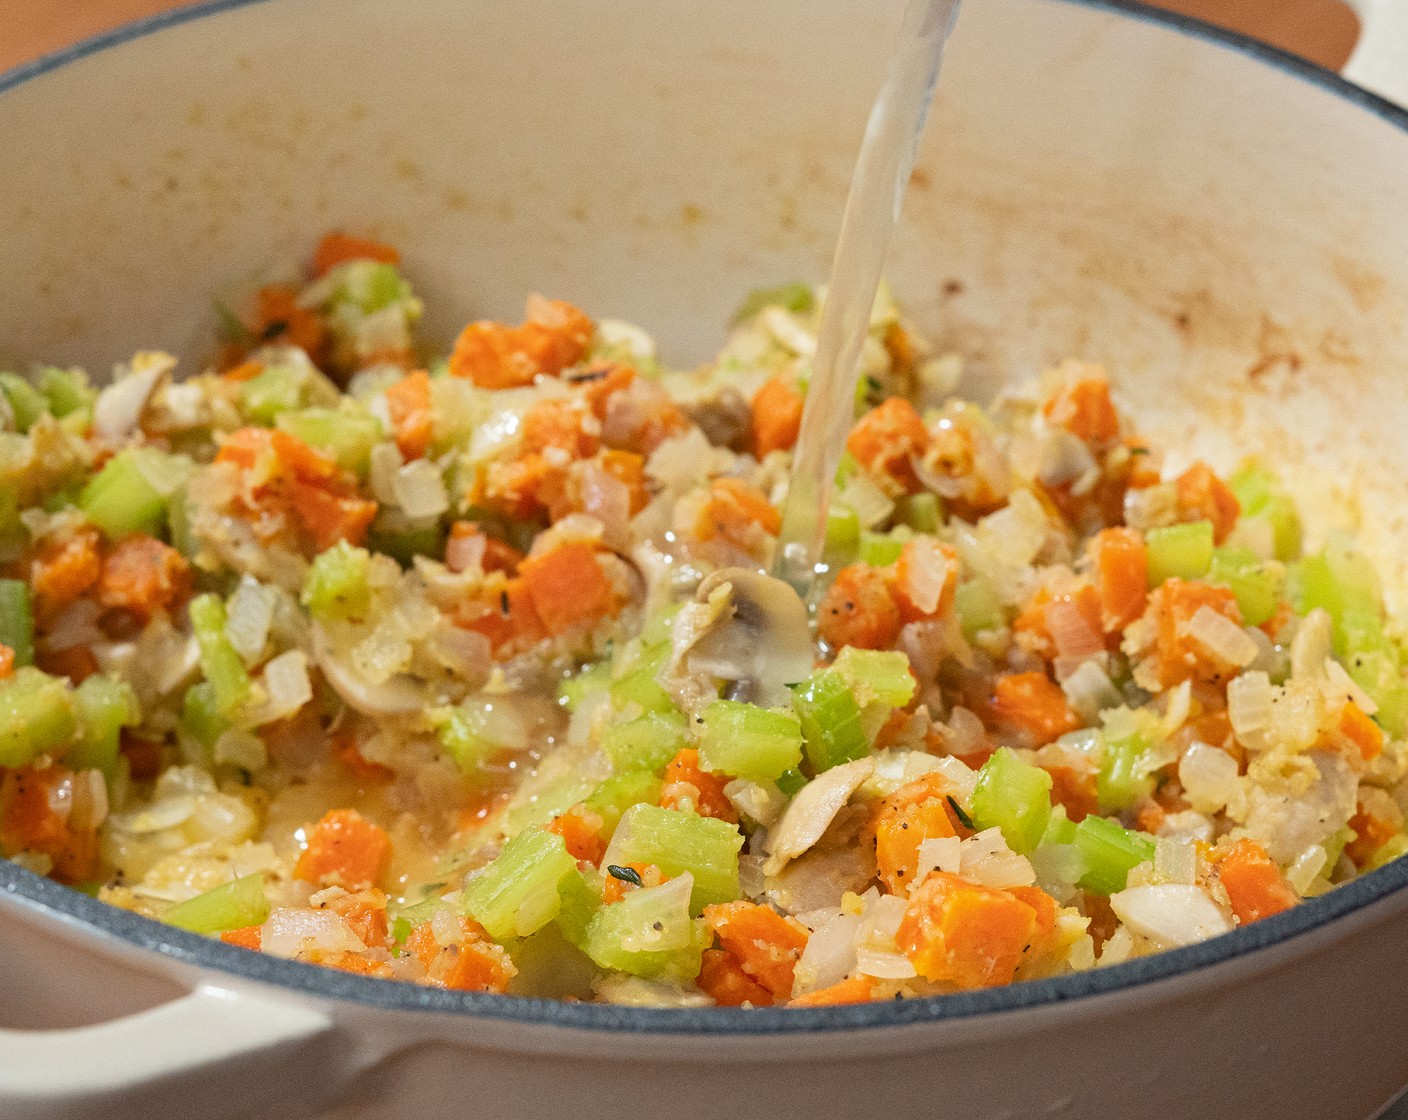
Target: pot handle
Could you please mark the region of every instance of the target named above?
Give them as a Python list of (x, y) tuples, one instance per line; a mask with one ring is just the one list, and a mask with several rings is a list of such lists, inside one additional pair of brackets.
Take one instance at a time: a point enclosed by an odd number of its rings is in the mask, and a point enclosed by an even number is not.
[(51, 1118), (101, 1115), (106, 1120), (181, 1120), (194, 1114), (212, 1118), (245, 1115), (278, 1100), (280, 1116), (300, 1116), (324, 1102), (329, 1088), (317, 1075), (331, 1068), (313, 1052), (333, 1027), (330, 1017), (318, 1010), (253, 994), (205, 986), (164, 1005), (103, 1024), (62, 1030), (0, 1030), (0, 1115), (10, 1120), (47, 1120)]
[(1345, 78), (1408, 109), (1408, 4), (1401, 0), (1344, 0), (1359, 16), (1361, 28), (1359, 40), (1342, 73)]

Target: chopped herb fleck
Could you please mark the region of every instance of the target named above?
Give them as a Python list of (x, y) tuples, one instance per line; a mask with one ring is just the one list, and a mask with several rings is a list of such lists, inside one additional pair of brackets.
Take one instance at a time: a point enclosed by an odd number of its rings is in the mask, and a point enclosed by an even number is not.
[(948, 795), (947, 800), (959, 821), (965, 828), (971, 829), (975, 828), (974, 822), (952, 795)]
[(638, 872), (631, 868), (617, 865), (608, 865), (607, 870), (610, 876), (621, 881), (629, 883), (637, 887), (643, 886), (643, 882)]

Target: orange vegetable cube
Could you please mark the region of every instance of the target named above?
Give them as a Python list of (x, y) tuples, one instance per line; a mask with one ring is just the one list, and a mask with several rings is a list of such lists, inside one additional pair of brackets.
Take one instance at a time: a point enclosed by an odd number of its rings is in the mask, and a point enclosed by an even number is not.
[(1081, 720), (1070, 707), (1062, 691), (1044, 673), (1030, 672), (997, 677), (993, 687), (992, 712), (998, 723), (1023, 732), (1031, 737), (1034, 746), (1042, 746), (1082, 726)]
[(1215, 542), (1221, 544), (1235, 525), (1240, 513), (1240, 504), (1231, 490), (1211, 469), (1205, 462), (1196, 463), (1175, 480), (1175, 485), (1179, 510), (1190, 520), (1209, 520), (1213, 525)]
[(887, 649), (893, 646), (903, 624), (903, 618), (891, 592), (885, 571), (863, 564), (853, 564), (842, 569), (824, 596), (818, 615), (818, 632), (835, 650), (848, 646), (869, 649)]
[(307, 846), (295, 864), (294, 877), (318, 884), (341, 886), (350, 891), (362, 890), (374, 885), (388, 867), (391, 854), (391, 842), (386, 832), (351, 809), (337, 809), (327, 813), (310, 832)]
[(790, 450), (795, 444), (799, 435), (805, 399), (791, 380), (779, 374), (767, 381), (754, 396), (752, 403), (751, 442), (754, 455), (760, 459), (774, 450)]
[(738, 823), (737, 811), (723, 792), (729, 780), (724, 777), (702, 771), (699, 766), (699, 752), (693, 748), (682, 748), (665, 768), (659, 803), (664, 808), (691, 807), (698, 815), (724, 820), (732, 824)]
[(1011, 892), (987, 887), (948, 873), (934, 872), (914, 891), (895, 939), (921, 976), (933, 981), (949, 983), (963, 989), (980, 988), (1010, 983), (1039, 929), (1037, 909)]

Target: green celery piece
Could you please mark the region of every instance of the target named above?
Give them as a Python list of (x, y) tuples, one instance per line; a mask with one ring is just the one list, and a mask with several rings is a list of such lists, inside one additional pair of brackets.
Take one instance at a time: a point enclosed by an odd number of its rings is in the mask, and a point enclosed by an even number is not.
[(48, 400), (49, 409), (55, 417), (60, 418), (79, 413), (89, 417), (98, 393), (90, 386), (86, 373), (79, 369), (63, 369), (55, 367), (47, 367), (39, 374), (38, 387)]
[(602, 661), (584, 667), (574, 675), (563, 679), (558, 687), (558, 701), (570, 712), (576, 712), (588, 699), (605, 693), (611, 684), (610, 662)]
[(859, 548), (859, 558), (861, 562), (872, 567), (886, 567), (898, 560), (903, 548), (903, 541), (887, 533), (878, 533), (867, 530), (860, 533)]
[(259, 374), (240, 385), (240, 404), (245, 415), (256, 424), (266, 426), (273, 425), (280, 414), (298, 409), (304, 402), (308, 379), (308, 371), (290, 366), (271, 365), (263, 369)]
[(619, 709), (634, 703), (647, 712), (668, 712), (677, 710), (674, 701), (666, 689), (659, 684), (657, 677), (669, 657), (670, 649), (669, 644), (659, 644), (644, 651), (629, 671), (609, 687), (613, 701)]
[(544, 825), (554, 818), (588, 797), (595, 787), (592, 781), (575, 773), (568, 773), (537, 789), (533, 796), (510, 810), (507, 819), (507, 830), (514, 835), (527, 827)]
[(20, 518), (20, 510), (17, 496), (12, 488), (0, 491), (0, 559), (13, 560), (19, 557), (28, 538), (28, 532)]
[(0, 641), (14, 652), (14, 666), (27, 666), (33, 664), (33, 619), (28, 585), (22, 580), (0, 579)]
[(49, 412), (49, 400), (25, 379), (12, 373), (0, 373), (0, 390), (6, 398), (14, 415), (16, 430), (26, 434), (36, 421)]
[(262, 924), (268, 919), (271, 908), (266, 896), (263, 875), (257, 873), (242, 877), (171, 907), (162, 918), (167, 924), (196, 933), (213, 934)]
[(603, 823), (602, 835), (609, 841), (623, 815), (635, 804), (642, 803), (653, 805), (657, 803), (662, 783), (661, 778), (647, 770), (634, 770), (615, 775), (602, 781), (584, 800), (584, 805), (602, 817)]
[(649, 863), (658, 866), (665, 875), (672, 878), (688, 871), (695, 877), (690, 911), (698, 915), (706, 905), (736, 900), (739, 896), (738, 857), (744, 838), (736, 827), (723, 821), (645, 804), (636, 804), (622, 816), (603, 859), (603, 864)]
[(1125, 829), (1113, 821), (1092, 814), (1076, 825), (1075, 845), (1086, 862), (1087, 870), (1079, 881), (1080, 887), (1098, 894), (1109, 895), (1126, 889), (1129, 872), (1139, 864), (1154, 859), (1155, 841), (1145, 834)]
[(445, 910), (455, 911), (455, 903), (432, 893), (411, 905), (402, 906), (397, 909), (391, 925), (391, 932), (396, 945), (404, 944), (416, 926), (432, 919), (436, 913)]
[(175, 494), (168, 500), (166, 513), (171, 545), (189, 560), (195, 559), (202, 547), (192, 528), (192, 512), (186, 492), (183, 490)]
[(85, 485), (78, 499), (79, 507), (87, 518), (114, 541), (135, 533), (158, 534), (167, 509), (167, 500), (145, 477), (138, 465), (144, 453), (158, 455), (162, 453), (144, 449), (130, 448), (117, 454)]
[(1042, 845), (1053, 844), (1062, 844), (1071, 845), (1075, 843), (1077, 825), (1069, 819), (1064, 805), (1058, 805), (1053, 806), (1049, 822), (1040, 842)]
[(72, 691), (65, 680), (50, 676), (32, 667), (20, 667), (9, 680), (0, 682), (0, 766), (15, 767), (23, 766), (42, 753), (53, 753), (70, 742), (79, 728)]
[(1027, 855), (1040, 843), (1051, 819), (1052, 811), (1050, 795), (1053, 784), (1051, 776), (1043, 770), (1024, 761), (1009, 748), (999, 748), (980, 769), (970, 804), (969, 814), (979, 830), (998, 826), (1012, 851)]
[(417, 555), (434, 558), (443, 556), (447, 531), (444, 525), (438, 522), (430, 525), (411, 529), (388, 530), (374, 524), (368, 540), (369, 549), (392, 557), (404, 567), (409, 568)]
[(493, 701), (470, 698), (461, 705), (447, 709), (437, 728), (441, 746), (463, 773), (474, 773), (482, 769), (498, 751), (516, 744), (503, 741), (503, 735), (495, 739), (492, 711)]
[(844, 647), (830, 667), (850, 688), (858, 704), (863, 708), (872, 703), (878, 703), (897, 708), (901, 708), (908, 704), (914, 695), (916, 684), (907, 655), (900, 651), (879, 651)]
[(746, 296), (733, 315), (732, 322), (736, 325), (751, 319), (768, 307), (776, 306), (793, 313), (806, 313), (815, 307), (815, 297), (809, 285), (798, 282), (794, 282), (771, 287), (753, 289)]
[(601, 967), (650, 978), (665, 978), (681, 981), (692, 979), (698, 974), (703, 951), (712, 941), (713, 935), (702, 923), (692, 920), (686, 899), (678, 888), (666, 883), (659, 886), (628, 891), (623, 901), (601, 907), (593, 916), (585, 931), (584, 951)]
[(1388, 840), (1372, 855), (1365, 869), (1367, 871), (1376, 870), (1408, 853), (1408, 836), (1399, 833)]
[(371, 556), (367, 550), (340, 541), (316, 557), (309, 569), (300, 600), (319, 621), (354, 619), (361, 620), (367, 617), (371, 604), (371, 594), (368, 582)]
[(1280, 601), (1281, 579), (1277, 573), (1269, 570), (1264, 563), (1251, 549), (1242, 547), (1224, 547), (1215, 549), (1208, 575), (1209, 581), (1227, 586), (1234, 592), (1244, 625), (1257, 627), (1274, 616)]
[(929, 492), (924, 492), (901, 499), (897, 505), (898, 516), (908, 527), (918, 533), (935, 533), (942, 524), (944, 512), (942, 504), (938, 496)]
[(277, 416), (276, 426), (313, 447), (329, 454), (344, 468), (364, 477), (369, 471), (371, 449), (386, 436), (379, 420), (359, 404), (347, 398), (337, 409), (313, 408), (285, 412)]
[(561, 906), (559, 889), (564, 879), (577, 870), (576, 861), (567, 850), (561, 837), (537, 827), (525, 829), (509, 840), (500, 853), (479, 875), (466, 884), (462, 897), (463, 909), (499, 941), (530, 935), (557, 917)]
[(702, 714), (703, 726), (699, 754), (700, 767), (708, 772), (722, 773), (752, 781), (772, 780), (801, 762), (803, 747), (802, 730), (794, 713), (772, 710), (737, 701), (717, 700), (706, 707)]
[(858, 552), (861, 532), (859, 519), (855, 511), (841, 503), (832, 503), (828, 511), (823, 557), (823, 561), (834, 568), (844, 566), (854, 561)]
[(1272, 528), (1276, 559), (1287, 561), (1299, 556), (1302, 545), (1302, 526), (1293, 502), (1283, 490), (1275, 476), (1264, 468), (1256, 465), (1248, 465), (1234, 473), (1228, 483), (1239, 503), (1243, 518), (1259, 518), (1268, 522)]
[(971, 642), (982, 631), (1000, 628), (1006, 624), (1006, 618), (1002, 603), (988, 582), (979, 577), (958, 584), (955, 594), (955, 608), (963, 634)]
[(192, 600), (188, 607), (194, 633), (197, 639), (202, 672), (212, 688), (217, 708), (222, 715), (230, 715), (249, 695), (252, 683), (243, 661), (226, 634), (226, 608), (219, 598), (211, 594), (203, 594)]
[(642, 648), (657, 651), (663, 648), (668, 652), (672, 639), (674, 622), (684, 603), (675, 603), (670, 606), (653, 611), (644, 624), (639, 635)]
[(838, 463), (837, 471), (834, 482), (835, 486), (839, 489), (844, 487), (860, 468), (859, 463), (849, 451), (844, 451)]
[(643, 770), (658, 774), (688, 743), (688, 725), (684, 717), (677, 712), (647, 712), (636, 719), (609, 727), (602, 736), (601, 746), (612, 762), (614, 770), (617, 774), (632, 770)]
[(213, 687), (205, 680), (189, 687), (184, 695), (181, 729), (205, 748), (210, 748), (218, 737), (232, 725), (219, 711)]
[(1342, 659), (1345, 667), (1351, 677), (1379, 706), (1374, 718), (1392, 738), (1400, 738), (1408, 733), (1408, 680), (1405, 680), (1401, 656), (1395, 648), (1367, 648), (1361, 651), (1348, 652)]
[(793, 769), (785, 772), (776, 779), (776, 784), (781, 792), (788, 798), (794, 797), (807, 783), (808, 779), (799, 769)]
[(1155, 781), (1152, 775), (1137, 775), (1137, 767), (1150, 745), (1143, 735), (1135, 733), (1118, 739), (1105, 739), (1101, 764), (1096, 776), (1097, 794), (1101, 808), (1108, 812), (1117, 812), (1130, 807), (1153, 793)]
[(869, 742), (861, 720), (861, 711), (852, 692), (840, 676), (828, 669), (815, 673), (793, 691), (793, 706), (800, 722), (808, 762), (817, 774), (839, 764), (864, 757), (869, 752)]
[(339, 266), (337, 272), (337, 283), (329, 303), (353, 303), (364, 313), (370, 314), (413, 297), (411, 287), (401, 276), (396, 267), (386, 263), (367, 260), (355, 260)]
[(1148, 557), (1148, 583), (1151, 588), (1158, 586), (1169, 578), (1198, 579), (1206, 574), (1212, 561), (1214, 546), (1214, 530), (1210, 521), (1198, 521), (1150, 529), (1146, 534)]
[(602, 898), (587, 877), (575, 867), (562, 881), (559, 887), (559, 909), (556, 919), (557, 925), (566, 941), (585, 951), (590, 923), (602, 905)]
[(1334, 622), (1335, 651), (1342, 656), (1361, 643), (1351, 641), (1356, 632), (1375, 636), (1384, 617), (1381, 583), (1370, 561), (1343, 539), (1333, 539), (1319, 553), (1303, 558), (1294, 568), (1293, 594), (1296, 611), (1303, 615), (1318, 607), (1326, 610)]
[(78, 739), (65, 754), (65, 763), (74, 770), (99, 769), (110, 778), (115, 775), (122, 728), (138, 726), (142, 717), (136, 694), (126, 682), (99, 675), (87, 677), (72, 694), (77, 710), (80, 732)]

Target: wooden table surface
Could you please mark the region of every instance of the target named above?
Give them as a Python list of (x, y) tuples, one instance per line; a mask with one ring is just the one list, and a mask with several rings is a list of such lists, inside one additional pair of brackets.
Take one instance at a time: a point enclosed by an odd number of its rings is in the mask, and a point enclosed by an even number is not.
[[(1358, 31), (1355, 17), (1337, 0), (1149, 0), (1157, 5), (1183, 12), (1257, 36), (1330, 67), (1338, 68), (1348, 56)], [(0, 0), (0, 71), (16, 65), (90, 35), (160, 11), (183, 6), (183, 0)]]

